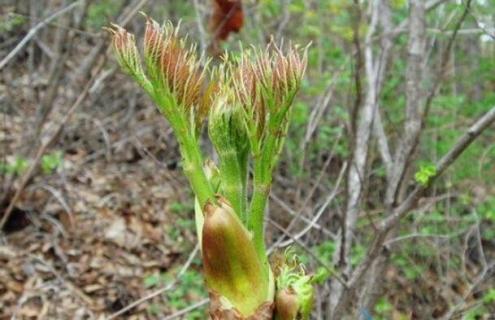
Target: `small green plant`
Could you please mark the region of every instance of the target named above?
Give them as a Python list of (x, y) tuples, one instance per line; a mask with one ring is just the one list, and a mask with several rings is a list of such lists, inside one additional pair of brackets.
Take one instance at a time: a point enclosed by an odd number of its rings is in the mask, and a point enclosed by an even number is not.
[(26, 171), (29, 166), (28, 160), (22, 157), (19, 156), (14, 159), (10, 161), (2, 162), (0, 162), (0, 172), (15, 175), (20, 175)]
[(43, 173), (46, 174), (50, 174), (54, 172), (55, 170), (61, 166), (63, 159), (63, 153), (60, 151), (57, 151), (50, 153), (43, 156), (41, 160), (41, 168)]
[(426, 165), (421, 165), (419, 170), (415, 173), (415, 181), (422, 185), (425, 186), (429, 184), (431, 178), (436, 175), (436, 166), (431, 164), (424, 164)]
[[(207, 297), (207, 293), (204, 287), (204, 282), (201, 273), (194, 269), (188, 269), (182, 276), (174, 288), (166, 292), (164, 296), (167, 302), (166, 307), (175, 311), (183, 309), (189, 306), (192, 301), (196, 301)], [(146, 288), (150, 288), (162, 286), (174, 280), (174, 276), (167, 274), (154, 273), (144, 278), (144, 285)], [(185, 319), (192, 320), (196, 320), (203, 319), (204, 310), (198, 309), (188, 314)], [(157, 315), (163, 311), (164, 307), (156, 304), (151, 304), (148, 308), (148, 312), (153, 315)], [(194, 266), (198, 265), (195, 261)]]
[(108, 23), (108, 18), (118, 13), (119, 8), (122, 4), (123, 0), (108, 0), (106, 1), (97, 1), (93, 2), (89, 5), (88, 12), (85, 22), (87, 29), (99, 29)]
[(375, 319), (387, 319), (393, 309), (393, 305), (384, 297), (383, 297), (378, 300), (378, 301), (375, 306), (375, 313), (377, 314), (377, 318)]
[(18, 28), (27, 22), (27, 20), (24, 16), (17, 14), (14, 13), (10, 13), (5, 16), (3, 16), (0, 22), (0, 34), (3, 34), (8, 33)]
[(176, 202), (174, 202), (170, 204), (170, 209), (173, 213), (180, 214), (181, 214), (194, 211), (194, 206), (190, 205), (186, 203)]
[[(176, 310), (181, 310), (191, 305), (191, 301), (196, 301), (207, 297), (207, 293), (204, 287), (204, 282), (201, 273), (195, 270), (189, 270), (185, 272), (177, 286), (166, 294), (167, 306)], [(204, 318), (204, 309), (198, 309), (200, 310), (195, 310), (189, 313), (185, 319), (190, 320), (198, 320)], [(172, 279), (166, 279), (169, 281)]]
[[(290, 46), (286, 53), (272, 43), (265, 49), (245, 50), (237, 57), (225, 55), (222, 63), (215, 68), (179, 35), (179, 31), (169, 23), (163, 26), (148, 18), (144, 38), (144, 58), (142, 63), (133, 35), (117, 25), (112, 27), (114, 50), (119, 64), (149, 95), (169, 122), (178, 141), (182, 158), (182, 166), (196, 198), (195, 207), (196, 226), (203, 257), (203, 272), (210, 297), (210, 316), (215, 319), (273, 319), (275, 304), (279, 315), (292, 315), (281, 319), (308, 319), (312, 301), (312, 281), (302, 268), (295, 266), (290, 254), (286, 258), (286, 268), (275, 274), (268, 262), (264, 239), (264, 217), (272, 182), (272, 176), (284, 143), (292, 112), (292, 103), (301, 83), (306, 65), (306, 50), (302, 56), (297, 48)], [(200, 148), (199, 137), (208, 116), (208, 134), (219, 158), (218, 165), (207, 159)], [(276, 292), (276, 282), (282, 291), (289, 294), (281, 298)], [(247, 174), (252, 166), (252, 180)]]
[[(22, 174), (27, 170), (29, 166), (29, 161), (25, 158), (20, 156), (16, 156), (13, 160), (9, 160), (5, 162), (0, 162), (0, 173), (4, 173), (16, 175), (18, 176)], [(50, 174), (54, 172), (62, 163), (63, 157), (63, 153), (60, 151), (56, 151), (51, 153), (44, 155), (41, 159), (40, 167), (43, 174)]]

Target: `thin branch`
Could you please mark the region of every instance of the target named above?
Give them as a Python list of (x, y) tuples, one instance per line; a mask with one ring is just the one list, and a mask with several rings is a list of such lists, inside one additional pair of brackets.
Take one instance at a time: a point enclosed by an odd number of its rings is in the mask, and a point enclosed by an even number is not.
[(65, 125), (70, 119), (75, 112), (85, 100), (93, 83), (104, 66), (106, 60), (106, 56), (103, 57), (96, 68), (95, 73), (86, 84), (83, 90), (74, 103), (68, 110), (55, 131), (40, 147), (37, 152), (28, 170), (23, 175), (19, 185), (7, 208), (4, 212), (1, 220), (0, 221), (0, 234), (2, 231), (4, 226), (8, 220), (23, 191), (26, 187), (38, 168), (41, 160), (47, 149), (55, 142), (62, 131)]
[(209, 302), (209, 299), (204, 299), (190, 306), (180, 310), (171, 315), (168, 316), (162, 319), (163, 320), (172, 320), (184, 315), (192, 311), (205, 305)]
[[(364, 70), (366, 77), (366, 91), (365, 98), (356, 113), (357, 123), (354, 132), (352, 154), (348, 170), (346, 206), (342, 220), (341, 238), (334, 256), (334, 263), (343, 269), (344, 276), (351, 274), (352, 267), (349, 261), (353, 240), (366, 182), (366, 167), (368, 159), (370, 139), (378, 106), (378, 98), (381, 90), (383, 75), (385, 71), (391, 44), (384, 46), (377, 57), (375, 57), (374, 42), (374, 36), (378, 29), (380, 22), (380, 9), (383, 1), (374, 1), (369, 4), (369, 11), (370, 21), (364, 44), (363, 56), (364, 60)], [(329, 312), (331, 314), (339, 301), (343, 287), (338, 283), (333, 283), (331, 289)], [(339, 317), (332, 314), (332, 318), (339, 319)]]
[(273, 220), (269, 218), (268, 217), (268, 222), (274, 226), (277, 229), (282, 232), (296, 243), (305, 251), (320, 265), (328, 271), (330, 275), (336, 279), (344, 288), (347, 288), (347, 285), (345, 281), (342, 277), (337, 274), (336, 270), (332, 267), (330, 267), (325, 263), (317, 256), (313, 253), (311, 249), (306, 246), (301, 240), (297, 239), (296, 239), (284, 228), (279, 224)]
[(188, 270), (194, 259), (199, 251), (199, 245), (197, 244), (194, 249), (189, 256), (187, 260), (178, 273), (174, 280), (166, 286), (155, 291), (151, 293), (146, 296), (139, 299), (121, 309), (107, 318), (107, 320), (111, 320), (125, 313), (143, 303), (162, 294), (167, 291), (171, 290), (179, 281), (183, 274)]
[(207, 42), (207, 34), (203, 24), (203, 19), (202, 17), (200, 5), (199, 6), (198, 0), (194, 0), (193, 2), (196, 13), (196, 22), (200, 36), (201, 52), (205, 51), (207, 47), (206, 40)]
[(417, 139), (421, 132), (423, 120), (422, 115), (421, 108), (423, 100), (423, 92), (422, 83), (424, 78), (423, 71), (426, 52), (426, 37), (425, 30), (426, 26), (425, 15), (426, 12), (423, 0), (412, 0), (410, 3), (409, 28), (408, 54), (406, 75), (405, 79), (406, 85), (406, 110), (404, 128), (404, 133), (399, 142), (395, 152), (391, 174), (387, 180), (387, 185), (385, 197), (385, 204), (387, 208), (394, 206), (395, 202), (398, 201), (397, 196), (405, 175), (409, 161), (414, 151)]
[(314, 216), (312, 220), (307, 224), (305, 228), (295, 235), (286, 241), (280, 243), (276, 243), (276, 247), (284, 247), (289, 245), (303, 237), (304, 235), (316, 226), (316, 223), (320, 218), (328, 206), (338, 193), (338, 189), (340, 188), (340, 184), (343, 177), (347, 169), (347, 163), (344, 164), (338, 177), (334, 188), (318, 211)]
[[(433, 10), (439, 6), (439, 5), (452, 0), (431, 0), (427, 2), (426, 1), (425, 8), (427, 12)], [(395, 38), (397, 36), (405, 30), (409, 22), (409, 18), (405, 18), (392, 32), (392, 34)]]
[(393, 161), (387, 137), (384, 129), (383, 122), (381, 118), (381, 115), (377, 107), (374, 121), (373, 132), (377, 140), (378, 148), (380, 155), (385, 167), (387, 178), (391, 175), (393, 165)]
[(425, 105), (425, 109), (423, 115), (423, 119), (426, 118), (429, 113), (433, 100), (438, 93), (443, 82), (448, 68), (447, 68), (450, 60), (449, 57), (451, 53), (456, 38), (461, 27), (469, 12), (472, 0), (468, 0), (462, 15), (455, 25), (454, 30), (441, 57), (441, 63), (437, 74), (437, 78), (433, 82), (433, 87), (428, 94)]
[(489, 265), (485, 266), (475, 281), (469, 286), (469, 290), (463, 295), (463, 298), (460, 303), (452, 307), (452, 309), (441, 319), (444, 320), (453, 319), (457, 319), (456, 315), (460, 312), (465, 311), (466, 308), (462, 308), (467, 304), (468, 299), (481, 284), (484, 284), (487, 279), (491, 274), (491, 273), (495, 271), (495, 262), (493, 262)]
[[(270, 199), (274, 200), (285, 212), (286, 213), (290, 214), (293, 218), (291, 222), (297, 219), (299, 219), (303, 221), (307, 224), (311, 224), (312, 220), (305, 216), (299, 211), (296, 212), (281, 199), (272, 192), (271, 194), (270, 192)], [(337, 235), (336, 235), (326, 228), (315, 222), (313, 228), (319, 230), (323, 235), (327, 236), (333, 240), (337, 240)]]
[(17, 45), (0, 63), (0, 70), (2, 70), (5, 65), (17, 54), (18, 54), (21, 49), (36, 35), (36, 33), (48, 24), (53, 20), (62, 15), (70, 11), (81, 4), (81, 0), (79, 0), (60, 10), (54, 13), (48, 17), (44, 20), (40, 22), (32, 28), (29, 31), (26, 35)]
[(475, 122), (458, 140), (448, 153), (437, 162), (436, 167), (436, 172), (427, 185), (423, 185), (419, 184), (399, 206), (395, 208), (389, 216), (380, 223), (379, 229), (364, 259), (353, 273), (348, 283), (348, 288), (344, 293), (337, 306), (336, 314), (342, 314), (349, 301), (354, 296), (357, 286), (372, 264), (380, 255), (388, 234), (392, 228), (414, 208), (423, 194), (432, 186), (433, 182), (441, 176), (445, 171), (476, 139), (482, 132), (495, 122), (495, 106)]

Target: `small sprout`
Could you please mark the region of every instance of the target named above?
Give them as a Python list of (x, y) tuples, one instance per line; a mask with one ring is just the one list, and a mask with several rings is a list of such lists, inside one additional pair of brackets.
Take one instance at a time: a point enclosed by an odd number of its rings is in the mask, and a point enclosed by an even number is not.
[(8, 159), (7, 162), (0, 162), (0, 173), (6, 173), (11, 174), (20, 175), (25, 172), (28, 168), (29, 164), (28, 160), (22, 157), (18, 156), (16, 156), (16, 157), (12, 159)]
[(41, 160), (41, 166), (43, 173), (47, 174), (51, 174), (53, 172), (58, 168), (59, 168), (62, 163), (63, 159), (63, 153), (60, 151), (55, 151), (55, 152), (48, 154), (44, 155)]
[(277, 307), (277, 316), (281, 316), (276, 319), (285, 320), (309, 319), (314, 300), (314, 290), (313, 285), (314, 281), (312, 276), (306, 274), (304, 268), (295, 255), (293, 251), (289, 249), (285, 253), (285, 262), (278, 261), (275, 271), (276, 276), (277, 298), (275, 302)]
[(431, 178), (435, 176), (437, 172), (436, 167), (437, 166), (430, 164), (426, 164), (428, 165), (420, 165), (420, 169), (415, 174), (415, 178), (416, 182), (417, 182), (423, 186), (427, 186), (429, 183)]

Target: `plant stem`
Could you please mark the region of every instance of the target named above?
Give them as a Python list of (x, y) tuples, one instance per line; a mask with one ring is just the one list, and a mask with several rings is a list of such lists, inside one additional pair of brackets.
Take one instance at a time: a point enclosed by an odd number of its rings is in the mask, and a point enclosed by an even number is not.
[(222, 188), (223, 192), (231, 204), (237, 214), (243, 223), (245, 223), (247, 214), (246, 209), (247, 196), (246, 193), (246, 187), (245, 183), (246, 179), (243, 175), (244, 170), (242, 170), (242, 165), (247, 166), (247, 164), (240, 163), (236, 150), (230, 150), (219, 154), (220, 160), (220, 169), (222, 184)]
[(265, 243), (264, 242), (264, 217), (270, 191), (271, 187), (273, 164), (274, 162), (273, 157), (276, 156), (275, 147), (276, 143), (276, 139), (275, 135), (268, 135), (266, 141), (261, 149), (254, 157), (253, 188), (253, 195), (251, 201), (250, 214), (248, 224), (249, 228), (253, 233), (253, 241), (260, 260), (266, 265), (268, 265)]
[(167, 92), (160, 90), (155, 91), (157, 92), (153, 92), (152, 97), (158, 105), (160, 110), (169, 121), (178, 140), (183, 161), (183, 169), (185, 174), (188, 179), (192, 189), (197, 198), (202, 209), (207, 202), (214, 200), (214, 192), (212, 187), (205, 174), (203, 166), (203, 159), (198, 140), (195, 134), (194, 125), (187, 121), (188, 117), (187, 113), (183, 113), (179, 112), (180, 108), (174, 98)]
[(266, 263), (267, 259), (266, 254), (266, 249), (264, 241), (264, 217), (266, 205), (268, 197), (270, 190), (270, 182), (259, 181), (256, 176), (254, 179), (254, 187), (253, 194), (251, 202), (251, 207), (249, 219), (249, 228), (253, 233), (253, 241), (257, 252), (259, 257), (262, 261)]
[(210, 184), (204, 172), (202, 155), (201, 154), (198, 143), (195, 139), (192, 142), (189, 136), (185, 139), (178, 139), (185, 141), (180, 142), (181, 152), (183, 156), (183, 169), (200, 204), (202, 209), (206, 203), (214, 199), (214, 193)]

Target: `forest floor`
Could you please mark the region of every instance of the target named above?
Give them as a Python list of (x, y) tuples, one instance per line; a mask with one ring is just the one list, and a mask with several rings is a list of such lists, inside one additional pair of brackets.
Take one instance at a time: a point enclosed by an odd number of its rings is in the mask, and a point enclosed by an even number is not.
[[(192, 225), (179, 227), (192, 219), (192, 211), (181, 209), (181, 202), (190, 202), (189, 195), (185, 193), (185, 180), (176, 165), (159, 165), (153, 156), (147, 156), (126, 145), (129, 136), (124, 133), (112, 137), (112, 150), (105, 150), (103, 143), (94, 149), (67, 136), (85, 135), (84, 128), (75, 126), (56, 147), (64, 152), (63, 160), (53, 173), (37, 177), (23, 193), (4, 229), (5, 239), (0, 245), (0, 319), (81, 319), (91, 318), (99, 319), (107, 316), (157, 289), (145, 281), (165, 273), (173, 275), (194, 248), (195, 237)], [(26, 120), (18, 115), (4, 120), (8, 125), (2, 133), (10, 137), (23, 137), (21, 123)], [(159, 297), (140, 305), (133, 310), (131, 319), (145, 318), (150, 304), (163, 298)], [(154, 149), (153, 130), (139, 138), (143, 150)], [(21, 150), (21, 145), (10, 145), (8, 150)], [(146, 120), (135, 123), (140, 129), (146, 126)], [(85, 113), (81, 112), (74, 117), (79, 120)], [(177, 152), (170, 151), (172, 161)], [(15, 138), (12, 143), (19, 143), (23, 140)], [(191, 302), (200, 298), (191, 296)], [(0, 212), (7, 206), (5, 202)]]

